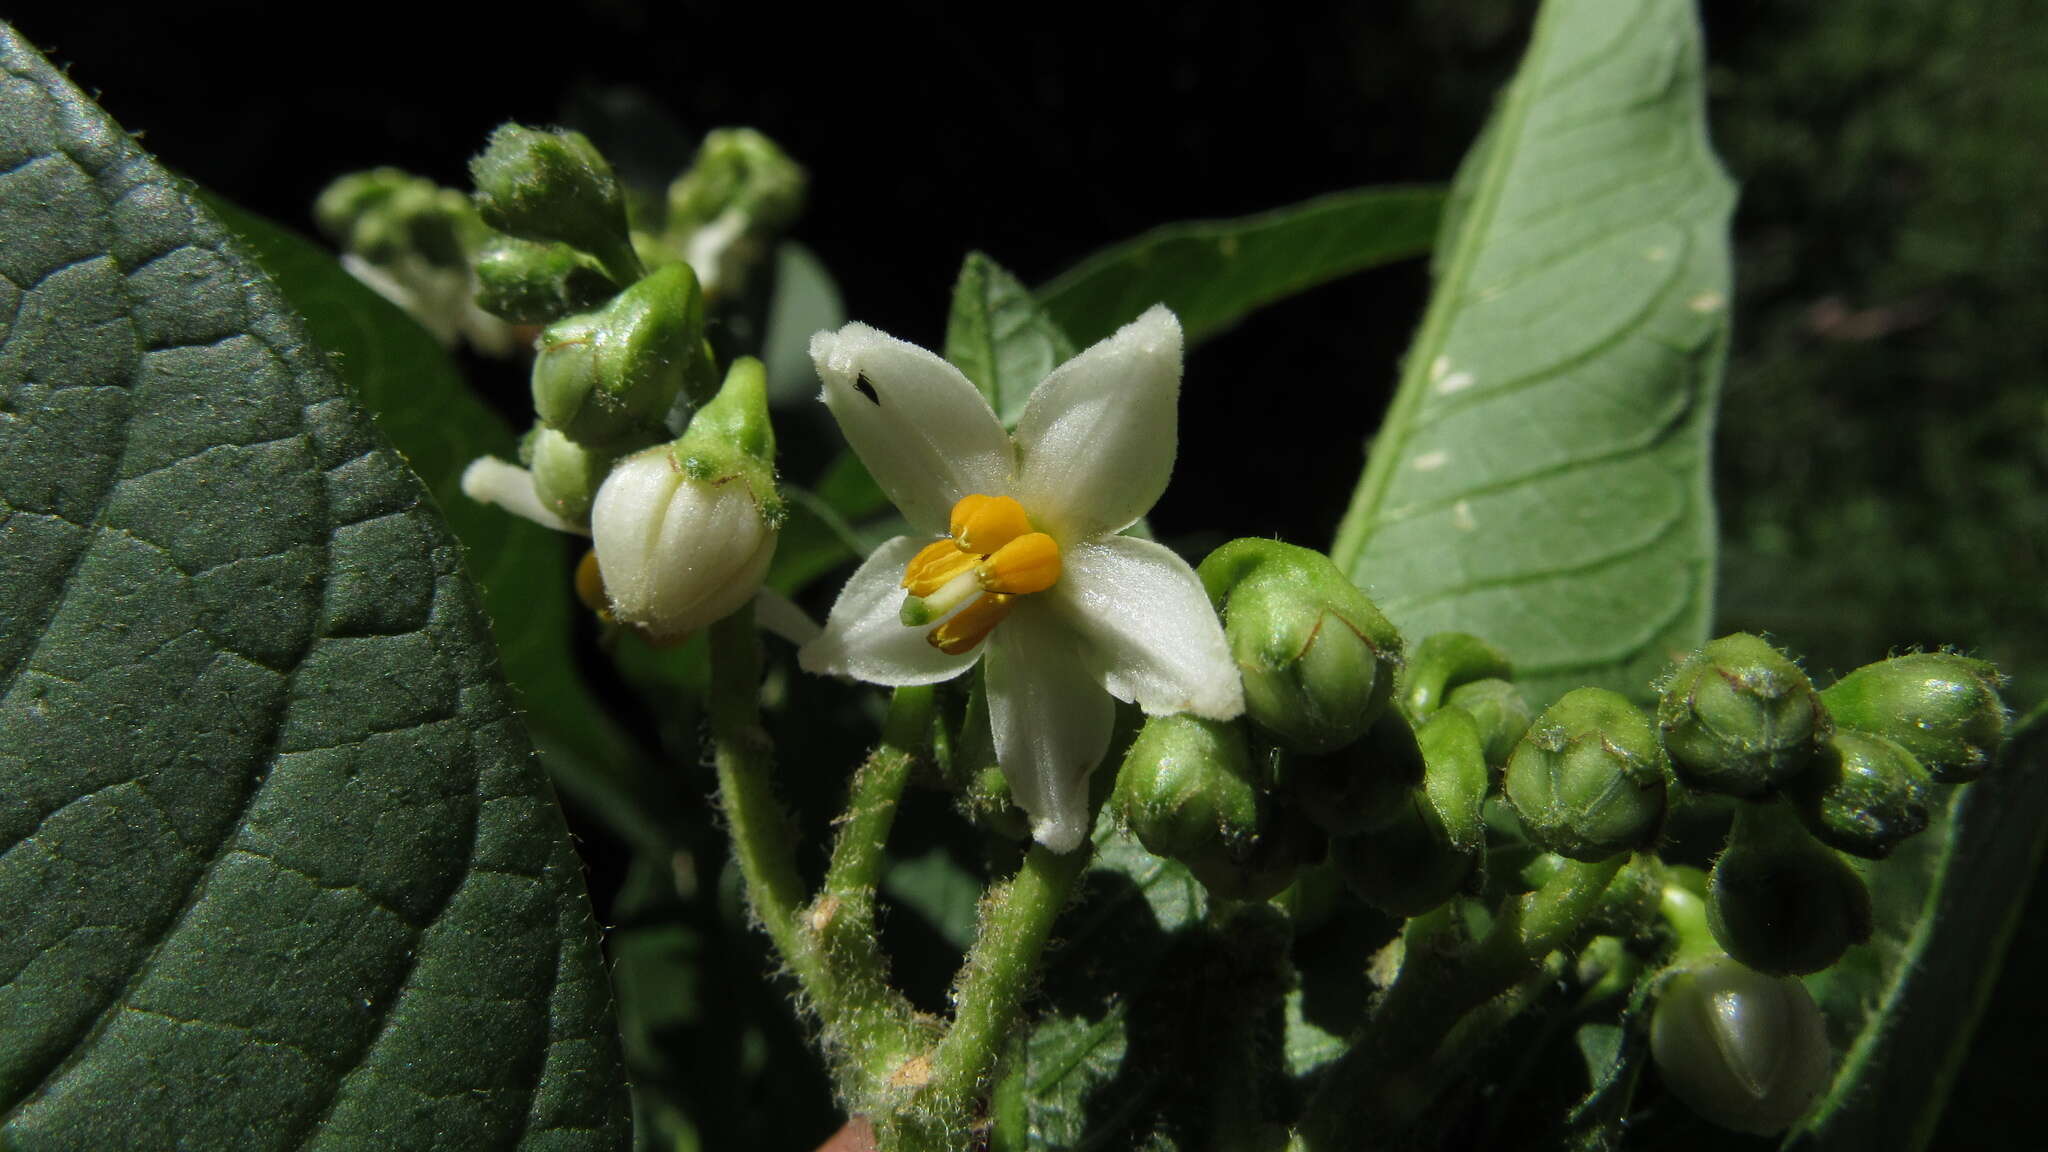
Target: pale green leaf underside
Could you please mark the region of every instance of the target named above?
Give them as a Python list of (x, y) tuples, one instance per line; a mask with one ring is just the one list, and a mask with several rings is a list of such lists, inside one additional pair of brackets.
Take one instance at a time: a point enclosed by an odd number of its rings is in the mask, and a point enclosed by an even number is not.
[(20, 1149), (453, 1147), (619, 1148), (628, 1137), (616, 1036), (578, 868), (503, 683), (455, 544), (418, 483), (349, 401), (278, 296), (188, 195), (37, 54), (0, 27), (0, 603), (10, 624), (0, 636), (0, 1142)]
[(1685, 0), (1552, 0), (1543, 10), (1520, 71), (1454, 187), (1437, 253), (1435, 290), (1388, 417), (1331, 554), (1413, 640), (1444, 629), (1479, 633), (1506, 648), (1533, 696), (1543, 701), (1580, 684), (1604, 685), (1639, 697), (1672, 656), (1703, 641), (1710, 611), (1715, 532), (1707, 476), (1709, 439), (1727, 330), (1731, 187), (1705, 143), (1698, 20)]
[(1104, 338), (1154, 304), (1163, 302), (1178, 314), (1190, 343), (1216, 335), (1265, 305), (1348, 274), (1420, 255), (1431, 248), (1444, 198), (1441, 189), (1419, 187), (1369, 187), (1337, 193), (1255, 215), (1232, 219), (1169, 224), (1098, 252), (1041, 288), (1038, 294), (1048, 313), (1082, 346)]

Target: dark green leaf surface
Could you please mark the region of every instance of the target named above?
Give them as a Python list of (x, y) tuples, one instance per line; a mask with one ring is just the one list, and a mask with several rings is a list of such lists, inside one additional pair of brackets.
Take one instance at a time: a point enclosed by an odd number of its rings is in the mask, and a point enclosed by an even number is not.
[(0, 509), (0, 597), (9, 621), (0, 648), (0, 1142), (24, 1149), (355, 1147), (614, 1148), (628, 1137), (617, 1042), (579, 870), (504, 685), (456, 545), (420, 486), (354, 407), (275, 292), (180, 187), (10, 30), (0, 36)]
[(1049, 315), (1083, 347), (1106, 337), (1154, 304), (1165, 303), (1177, 313), (1191, 344), (1216, 335), (1263, 306), (1343, 276), (1427, 253), (1435, 236), (1445, 195), (1438, 188), (1370, 187), (1337, 193), (1243, 218), (1168, 224), (1096, 253), (1041, 288), (1038, 295)]
[(1709, 436), (1727, 333), (1729, 184), (1705, 142), (1698, 20), (1686, 0), (1554, 0), (1544, 6), (1519, 73), (1460, 173), (1437, 248), (1436, 287), (1396, 396), (1331, 554), (1412, 640), (1446, 629), (1477, 633), (1503, 646), (1538, 703), (1585, 683), (1640, 696), (1673, 655), (1703, 641), (1710, 612), (1715, 532), (1707, 478)]
[(1005, 426), (1015, 425), (1032, 390), (1061, 363), (1073, 356), (1075, 346), (1025, 287), (984, 253), (974, 252), (967, 256), (956, 283), (946, 335), (945, 356), (984, 394)]
[(572, 538), (471, 500), (459, 490), (463, 469), (480, 455), (514, 456), (513, 435), (500, 416), (471, 393), (437, 341), (412, 318), (349, 275), (329, 253), (301, 237), (215, 198), (203, 197), (205, 204), (246, 245), (303, 321), (316, 346), (334, 355), (333, 364), (382, 432), (423, 480), (462, 546), (466, 566), (479, 583), (504, 667), (552, 778), (623, 837), (653, 851), (673, 845), (675, 824), (684, 818), (673, 787), (650, 772), (643, 755), (610, 719), (578, 674), (569, 639), (586, 614), (573, 602), (567, 575)]
[(1838, 968), (1811, 980), (1834, 1025), (1846, 1023), (1851, 1042), (1827, 1097), (1809, 1120), (1787, 1140), (1787, 1147), (1837, 1151), (1927, 1148), (1974, 1028), (1985, 1008), (2048, 835), (2048, 710), (2037, 711), (2006, 748), (1995, 771), (1958, 791), (1944, 824), (1908, 842), (1908, 849), (1926, 840), (1929, 848), (1916, 859), (1902, 852), (1865, 870), (1882, 923), (1872, 942), (1853, 951)]

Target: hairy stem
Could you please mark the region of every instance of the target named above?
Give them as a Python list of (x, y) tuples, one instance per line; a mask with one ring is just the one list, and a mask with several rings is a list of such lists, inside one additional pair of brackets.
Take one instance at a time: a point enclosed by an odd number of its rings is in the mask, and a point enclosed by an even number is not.
[[(831, 907), (821, 902), (805, 908), (805, 889), (796, 865), (794, 832), (774, 793), (771, 777), (772, 746), (759, 721), (760, 657), (750, 609), (744, 609), (711, 627), (712, 678), (709, 705), (720, 800), (741, 869), (749, 905), (820, 1020), (841, 1093), (858, 1106), (872, 1098), (878, 1084), (922, 1042), (908, 1005), (888, 985), (870, 933), (864, 944), (871, 954), (863, 962), (858, 949), (833, 948)], [(886, 803), (869, 805), (877, 811), (848, 821), (876, 842), (856, 848), (841, 844), (851, 859), (847, 871), (868, 881), (866, 904), (872, 916), (872, 882), (880, 867), (881, 850), (902, 784), (898, 777)], [(912, 755), (899, 749), (883, 759), (907, 774)], [(873, 774), (876, 789), (886, 788), (892, 769)]]
[(1034, 844), (1014, 877), (985, 897), (977, 936), (954, 987), (955, 1019), (929, 1056), (918, 1090), (881, 1131), (884, 1149), (954, 1149), (974, 1128), (998, 1057), (1009, 1039), (1058, 915), (1090, 857), (1089, 848), (1058, 854)]

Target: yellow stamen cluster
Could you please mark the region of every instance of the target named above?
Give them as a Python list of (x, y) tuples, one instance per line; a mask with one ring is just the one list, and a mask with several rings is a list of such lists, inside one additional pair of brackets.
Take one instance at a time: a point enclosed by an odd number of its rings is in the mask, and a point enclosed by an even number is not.
[(923, 626), (973, 599), (927, 634), (930, 644), (957, 656), (980, 644), (1009, 613), (1017, 596), (1044, 591), (1058, 581), (1062, 565), (1058, 543), (1046, 533), (1034, 531), (1022, 506), (1011, 497), (971, 494), (958, 501), (950, 514), (949, 535), (920, 550), (907, 565), (901, 584), (908, 594), (900, 616), (906, 626)]

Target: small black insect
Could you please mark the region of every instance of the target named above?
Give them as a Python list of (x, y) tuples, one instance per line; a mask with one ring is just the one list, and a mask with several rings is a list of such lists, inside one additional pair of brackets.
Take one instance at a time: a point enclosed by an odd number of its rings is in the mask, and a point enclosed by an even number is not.
[(872, 403), (879, 407), (881, 403), (877, 392), (865, 374), (861, 373), (857, 375), (854, 387)]

